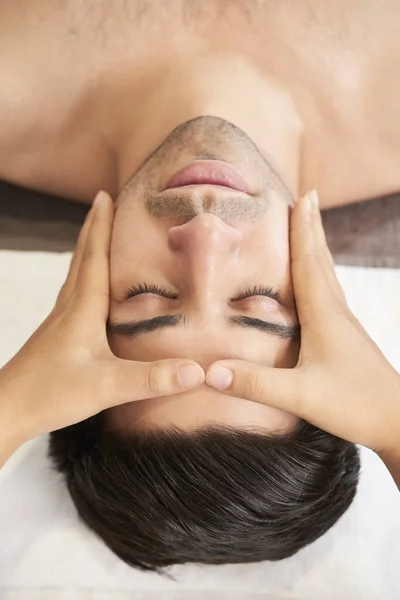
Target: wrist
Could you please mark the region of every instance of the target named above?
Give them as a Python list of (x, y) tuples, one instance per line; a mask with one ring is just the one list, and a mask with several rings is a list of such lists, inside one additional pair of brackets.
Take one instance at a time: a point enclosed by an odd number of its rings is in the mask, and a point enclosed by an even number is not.
[(392, 445), (376, 452), (379, 457), (386, 464), (390, 463), (393, 464), (400, 464), (400, 439), (397, 445)]
[(380, 441), (380, 447), (376, 448), (375, 452), (385, 463), (389, 461), (400, 464), (400, 374), (392, 368), (394, 375), (393, 381), (394, 385), (385, 395), (388, 400), (387, 404), (389, 408), (385, 411), (388, 417), (386, 427), (382, 428), (379, 433)]
[(400, 450), (399, 448), (400, 444), (397, 444), (394, 448), (388, 449), (377, 453), (383, 462), (390, 473), (394, 481), (399, 489), (400, 491)]
[(7, 410), (4, 410), (4, 406), (0, 406), (0, 469), (12, 455), (23, 443), (23, 439), (19, 436), (19, 432)]
[(8, 372), (4, 368), (0, 370), (0, 469), (11, 456), (27, 439), (25, 439), (21, 425), (21, 419), (18, 413), (19, 401)]
[[(375, 452), (383, 462), (387, 465), (400, 465), (400, 432), (396, 431), (387, 436), (385, 441), (380, 448), (375, 449)], [(398, 419), (394, 419), (395, 423)]]

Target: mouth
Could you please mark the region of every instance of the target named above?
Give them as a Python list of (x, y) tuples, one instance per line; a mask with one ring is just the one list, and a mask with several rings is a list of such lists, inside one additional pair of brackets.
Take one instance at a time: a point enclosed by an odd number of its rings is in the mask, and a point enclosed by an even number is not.
[(167, 183), (164, 191), (170, 189), (183, 187), (204, 185), (221, 187), (226, 189), (227, 188), (248, 194), (249, 195), (254, 195), (250, 187), (239, 172), (233, 166), (221, 161), (211, 160), (197, 160), (190, 163), (181, 169), (170, 178)]

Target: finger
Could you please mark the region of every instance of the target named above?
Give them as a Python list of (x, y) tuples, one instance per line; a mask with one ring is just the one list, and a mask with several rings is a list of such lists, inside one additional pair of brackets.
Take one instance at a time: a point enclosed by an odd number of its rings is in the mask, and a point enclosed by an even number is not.
[[(303, 420), (335, 435), (342, 436), (343, 425), (347, 420), (350, 424), (352, 420), (350, 403), (337, 407), (334, 402), (326, 402), (326, 396), (323, 391), (325, 387), (331, 388), (333, 382), (327, 379), (327, 374), (324, 368), (316, 366), (291, 369), (268, 368), (243, 361), (219, 361), (211, 366), (206, 375), (206, 383), (230, 395), (246, 399), (276, 408), (292, 414)], [(216, 372), (220, 367), (232, 371), (231, 383), (227, 385), (226, 374)], [(351, 439), (344, 434), (345, 439)], [(221, 385), (224, 377), (226, 381)], [(344, 391), (347, 386), (344, 382)]]
[(102, 369), (102, 399), (103, 409), (129, 402), (169, 395), (197, 387), (205, 381), (205, 374), (201, 366), (192, 361), (184, 361), (177, 359), (169, 359), (152, 362), (135, 362), (112, 357)]
[(272, 406), (292, 413), (302, 417), (302, 390), (300, 369), (271, 368), (240, 360), (231, 360), (227, 361), (219, 361), (211, 366), (206, 375), (206, 383), (212, 387), (233, 396)]
[(109, 195), (105, 192), (100, 192), (96, 198), (93, 208), (93, 214), (90, 224), (77, 273), (76, 282), (74, 292), (77, 298), (84, 299), (90, 302), (92, 309), (96, 304), (100, 305), (106, 317), (108, 312), (109, 294), (109, 256), (111, 236), (114, 213), (112, 201)]
[(318, 194), (316, 190), (312, 190), (306, 195), (312, 200), (313, 204), (313, 209), (311, 214), (313, 221), (313, 227), (315, 232), (316, 238), (316, 242), (321, 252), (321, 256), (333, 269), (334, 265), (334, 261), (331, 253), (328, 246), (324, 228), (323, 225), (321, 213), (319, 209), (319, 198)]
[(91, 209), (87, 214), (83, 225), (80, 231), (75, 249), (71, 261), (68, 274), (65, 282), (59, 293), (57, 300), (57, 304), (62, 303), (67, 303), (76, 284), (77, 276), (82, 257), (91, 223), (93, 215), (93, 210)]
[(319, 315), (324, 314), (331, 304), (333, 299), (331, 286), (326, 267), (327, 263), (320, 246), (321, 234), (318, 230), (318, 221), (314, 213), (319, 211), (312, 201), (307, 195), (298, 201), (292, 212), (290, 226), (291, 267), (294, 291), (299, 319), (302, 326), (307, 325)]
[[(365, 339), (370, 339), (367, 333), (351, 311), (348, 306), (346, 297), (343, 289), (337, 277), (334, 267), (334, 262), (328, 247), (320, 211), (314, 207), (312, 214), (313, 228), (316, 238), (316, 243), (318, 247), (318, 252), (321, 257), (321, 268), (323, 271), (331, 290), (332, 297), (336, 299), (346, 310), (347, 319), (350, 320)], [(318, 196), (315, 190), (309, 193), (316, 199), (315, 205), (319, 205)]]
[(313, 205), (313, 209), (311, 213), (312, 226), (315, 234), (315, 240), (317, 247), (317, 251), (320, 257), (321, 263), (321, 267), (323, 270), (331, 287), (332, 292), (340, 302), (347, 303), (344, 292), (336, 276), (334, 261), (328, 245), (322, 219), (321, 213), (318, 208), (319, 204), (319, 200), (317, 192), (314, 190), (308, 193), (314, 200)]
[(326, 301), (326, 307), (329, 307), (333, 299), (337, 301), (339, 306), (345, 310), (344, 314), (353, 324), (366, 340), (370, 338), (362, 326), (348, 307), (347, 300), (343, 289), (336, 275), (333, 259), (328, 247), (320, 211), (318, 207), (319, 202), (317, 192), (314, 190), (308, 194), (314, 199), (310, 216), (311, 220), (311, 225), (315, 236), (316, 252), (320, 259), (320, 268), (321, 272), (325, 278), (327, 284), (326, 289), (328, 289), (331, 297), (329, 301)]

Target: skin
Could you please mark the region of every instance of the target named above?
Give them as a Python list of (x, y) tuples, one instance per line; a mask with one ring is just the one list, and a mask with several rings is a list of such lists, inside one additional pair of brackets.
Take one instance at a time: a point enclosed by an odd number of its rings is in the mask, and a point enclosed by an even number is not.
[[(177, 425), (190, 429), (213, 420), (276, 431), (291, 428), (299, 416), (346, 439), (366, 445), (379, 453), (400, 488), (400, 378), (348, 309), (334, 272), (317, 208), (307, 198), (296, 204), (291, 216), (291, 264), (287, 234), (289, 219), (288, 198), (297, 198), (313, 187), (319, 189), (323, 208), (399, 191), (400, 185), (398, 162), (400, 148), (398, 55), (400, 15), (396, 1), (305, 0), (301, 3), (239, 2), (146, 3), (92, 1), (88, 2), (39, 0), (22, 4), (4, 0), (0, 9), (0, 177), (13, 183), (89, 203), (101, 187), (119, 199), (110, 256), (110, 239), (114, 213), (108, 196), (92, 210), (82, 233), (66, 284), (50, 316), (21, 350), (0, 372), (0, 467), (25, 440), (77, 422), (105, 410), (109, 427)], [(162, 215), (146, 210), (145, 191), (159, 194), (172, 169), (197, 156), (199, 151), (241, 166), (260, 200), (251, 221), (239, 201), (234, 214), (226, 193), (215, 189), (191, 190), (178, 217), (174, 200)], [(151, 275), (181, 294), (168, 313), (186, 310), (192, 320), (190, 328), (128, 340), (106, 324), (164, 314), (166, 299), (148, 297), (123, 300), (124, 289)], [(298, 314), (301, 330), (300, 354), (295, 343), (254, 331), (228, 328), (222, 316), (239, 312), (295, 326)], [(253, 283), (279, 287), (286, 301), (285, 310), (265, 298), (246, 299), (239, 308), (227, 299), (251, 279)], [(206, 114), (220, 119), (219, 127), (199, 127), (182, 146), (182, 135), (166, 150), (176, 128)], [(282, 184), (271, 189), (266, 160)]]
[[(161, 144), (166, 152), (148, 175), (147, 185), (170, 175), (176, 167), (204, 152), (242, 167), (251, 181), (259, 185), (258, 194), (270, 207), (249, 225), (245, 216), (223, 209), (228, 200), (220, 190), (190, 191), (188, 201), (202, 205), (201, 214), (185, 213), (186, 223), (168, 218), (150, 220), (144, 211), (140, 185), (121, 195), (111, 256), (111, 322), (151, 311), (158, 315), (165, 310), (165, 300), (151, 297), (122, 302), (121, 289), (150, 276), (184, 292), (180, 309), (191, 313), (191, 328), (161, 332), (134, 340), (110, 332), (109, 341), (112, 351), (121, 358), (148, 360), (181, 355), (196, 359), (205, 369), (218, 358), (239, 358), (282, 368), (297, 364), (296, 344), (254, 331), (228, 328), (221, 317), (238, 309), (226, 300), (244, 285), (250, 273), (254, 284), (278, 286), (288, 301), (285, 311), (263, 298), (241, 301), (240, 313), (273, 315), (274, 321), (295, 324), (296, 317), (291, 288), (287, 236), (288, 210), (283, 208), (284, 188), (295, 198), (311, 187), (318, 187), (324, 208), (399, 190), (398, 160), (400, 133), (396, 111), (400, 97), (396, 59), (400, 51), (396, 25), (399, 19), (396, 3), (388, 0), (377, 9), (374, 2), (308, 1), (298, 4), (247, 3), (245, 11), (239, 3), (174, 3), (165, 10), (151, 1), (140, 8), (134, 1), (111, 5), (101, 2), (85, 3), (85, 10), (74, 0), (56, 6), (49, 0), (26, 4), (24, 14), (9, 0), (1, 7), (0, 70), (6, 82), (0, 103), (0, 176), (10, 181), (87, 202), (101, 186), (117, 197), (135, 173), (140, 181), (143, 164)], [(293, 426), (295, 420), (287, 414), (227, 399), (204, 387), (183, 397), (150, 401), (110, 412), (109, 424), (120, 428), (129, 413), (130, 424), (196, 426), (208, 419), (274, 430)], [(167, 144), (176, 128), (201, 116), (198, 129), (188, 129), (185, 146), (175, 136), (175, 144)], [(265, 161), (269, 162), (281, 183), (272, 193), (268, 188)], [(204, 114), (219, 118), (219, 127), (207, 125)], [(226, 241), (235, 236), (240, 261)], [(250, 150), (250, 139), (259, 153)], [(184, 413), (182, 406), (196, 408)]]
[(221, 361), (212, 365), (207, 374), (206, 383), (232, 396), (243, 396), (254, 401), (286, 409), (335, 435), (366, 446), (375, 451), (384, 461), (399, 488), (400, 486), (400, 376), (387, 360), (348, 308), (344, 294), (336, 277), (333, 261), (327, 246), (320, 214), (316, 204), (317, 196), (315, 192), (300, 202), (299, 208), (294, 211), (291, 222), (291, 268), (301, 330), (301, 347), (298, 362), (294, 369), (273, 369), (240, 361)]
[(400, 191), (400, 123), (398, 117), (400, 86), (398, 71), (400, 13), (397, 0), (336, 0), (303, 0), (299, 2), (240, 1), (226, 0), (173, 0), (162, 5), (156, 0), (116, 0), (111, 4), (106, 0), (26, 1), (2, 0), (0, 10), (0, 178), (35, 189), (90, 203), (99, 189), (106, 189), (115, 199), (134, 172), (177, 126), (199, 116), (210, 115), (222, 118), (246, 132), (297, 197), (314, 187), (319, 191), (322, 207), (335, 206)]
[[(296, 333), (297, 319), (290, 272), (288, 228), (291, 193), (271, 169), (259, 150), (242, 131), (221, 119), (205, 117), (184, 124), (172, 133), (134, 176), (118, 199), (111, 248), (111, 296), (109, 342), (114, 354), (124, 359), (151, 361), (178, 356), (195, 360), (205, 370), (219, 358), (236, 358), (277, 367), (294, 367), (298, 358), (299, 337)], [(187, 393), (122, 405), (111, 410), (106, 418), (110, 428), (129, 430), (134, 427), (175, 427), (190, 429), (204, 425), (221, 423), (242, 428), (259, 428), (264, 431), (288, 431), (298, 422), (293, 416), (277, 409), (226, 396), (204, 385)], [(253, 195), (218, 186), (200, 185), (163, 190), (170, 176), (197, 156), (212, 156), (239, 168)], [(132, 336), (120, 324), (153, 319), (164, 315), (185, 316), (187, 323)], [(228, 318), (243, 317), (283, 326), (281, 335), (227, 322)], [(162, 287), (166, 292), (144, 293), (131, 297), (129, 290), (137, 285)], [(261, 286), (278, 290), (281, 302), (257, 292)], [(233, 301), (233, 296), (255, 287), (246, 299)], [(162, 293), (173, 294), (173, 299), (165, 298)]]
[[(22, 349), (0, 372), (0, 466), (26, 440), (57, 428), (69, 425), (110, 407), (112, 403), (176, 393), (177, 389), (194, 388), (204, 382), (226, 394), (286, 409), (345, 439), (363, 444), (376, 451), (385, 463), (400, 488), (400, 376), (390, 365), (348, 308), (334, 271), (332, 258), (327, 247), (320, 216), (314, 194), (301, 199), (294, 208), (291, 216), (290, 239), (292, 250), (291, 270), (302, 335), (299, 359), (295, 369), (276, 369), (238, 361), (226, 361), (212, 364), (206, 373), (194, 362), (161, 361), (154, 363), (125, 362), (113, 356), (106, 340), (106, 322), (110, 304), (109, 253), (113, 208), (108, 197), (104, 194), (89, 215), (81, 234), (68, 277), (52, 313)], [(71, 380), (83, 395), (71, 394)], [(60, 356), (60, 332), (65, 340), (63, 352)], [(222, 366), (226, 373), (217, 372)]]
[(83, 226), (71, 264), (68, 276), (52, 312), (16, 355), (0, 371), (0, 466), (24, 442), (42, 434), (79, 422), (116, 404), (172, 393), (198, 385), (204, 381), (204, 371), (192, 361), (179, 359), (151, 362), (135, 362), (122, 360), (114, 356), (107, 341), (106, 324), (109, 307), (109, 250), (114, 211), (110, 198), (105, 193), (100, 193)]

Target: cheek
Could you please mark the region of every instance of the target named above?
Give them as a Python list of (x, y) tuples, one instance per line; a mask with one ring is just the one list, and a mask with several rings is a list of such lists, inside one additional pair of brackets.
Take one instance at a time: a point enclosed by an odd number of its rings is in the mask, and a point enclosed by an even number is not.
[(274, 367), (281, 368), (293, 368), (297, 365), (299, 357), (300, 347), (300, 340), (289, 340), (285, 343), (282, 343), (277, 349), (277, 350), (273, 364)]
[(245, 250), (246, 262), (254, 267), (259, 276), (265, 279), (265, 283), (269, 282), (273, 285), (284, 290), (291, 286), (289, 237), (287, 217), (282, 214), (280, 219), (272, 218), (264, 223), (262, 228), (258, 229), (247, 236)]
[(110, 268), (111, 290), (122, 284), (131, 284), (139, 278), (144, 277), (157, 271), (161, 256), (165, 255), (166, 247), (166, 239), (161, 232), (138, 219), (116, 220), (113, 231), (110, 252)]
[(117, 264), (122, 261), (133, 260), (137, 257), (145, 255), (149, 247), (152, 248), (151, 230), (147, 230), (134, 219), (122, 221), (115, 221), (112, 237), (110, 253), (111, 265)]
[(267, 250), (276, 260), (285, 261), (285, 262), (289, 260), (289, 231), (288, 208), (283, 211), (274, 211), (279, 214), (274, 214), (266, 221), (263, 233), (262, 241), (264, 244), (264, 250)]

